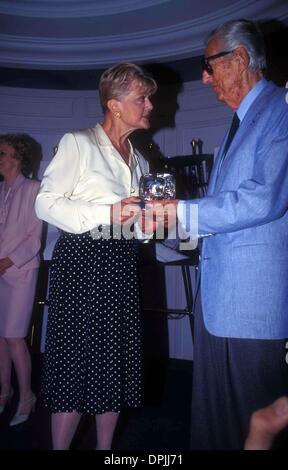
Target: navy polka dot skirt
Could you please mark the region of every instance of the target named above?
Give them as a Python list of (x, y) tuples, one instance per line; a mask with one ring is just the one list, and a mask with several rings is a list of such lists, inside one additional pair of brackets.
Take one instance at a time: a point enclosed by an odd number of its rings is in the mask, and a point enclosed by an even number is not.
[(142, 352), (141, 313), (139, 297), (139, 284), (137, 266), (137, 247), (134, 240), (94, 239), (88, 232), (80, 235), (62, 233), (55, 247), (51, 264), (48, 321), (41, 395), (44, 405), (52, 412), (56, 412), (103, 413), (109, 411), (119, 412), (122, 407), (135, 407), (140, 405), (142, 400)]

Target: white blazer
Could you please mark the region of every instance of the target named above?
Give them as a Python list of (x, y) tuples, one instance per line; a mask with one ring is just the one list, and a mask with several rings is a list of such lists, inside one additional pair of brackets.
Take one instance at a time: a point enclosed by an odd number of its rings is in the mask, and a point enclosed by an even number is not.
[(124, 198), (139, 195), (139, 182), (141, 175), (149, 172), (148, 162), (137, 152), (131, 147), (133, 157), (132, 168), (128, 167), (112, 144), (101, 125), (97, 124), (94, 128), (90, 128), (66, 134), (61, 139), (55, 155), (45, 171), (39, 192), (36, 199), (35, 209), (39, 218), (44, 220), (67, 232), (78, 234), (88, 231), (99, 225), (110, 225), (110, 205)]

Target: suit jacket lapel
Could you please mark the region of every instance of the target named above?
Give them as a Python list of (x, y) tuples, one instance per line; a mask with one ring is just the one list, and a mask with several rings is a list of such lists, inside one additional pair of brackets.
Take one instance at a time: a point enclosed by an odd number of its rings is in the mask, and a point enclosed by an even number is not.
[(241, 141), (243, 136), (249, 131), (250, 127), (255, 125), (261, 114), (261, 110), (263, 105), (263, 100), (264, 96), (270, 93), (274, 88), (274, 86), (269, 83), (267, 85), (257, 97), (248, 110), (243, 120), (240, 125), (238, 130), (233, 139), (225, 157), (224, 161), (222, 163), (221, 169), (219, 172), (219, 167), (227, 136), (229, 130), (228, 130), (222, 143), (219, 151), (211, 174), (209, 186), (208, 191), (208, 196), (214, 193), (216, 189), (218, 189), (225, 176), (226, 171), (230, 164), (234, 154), (237, 147)]
[[(257, 117), (259, 117), (260, 113), (255, 114), (254, 112), (252, 117), (246, 115), (241, 124), (228, 150), (222, 163), (221, 168), (216, 177), (214, 188), (214, 190), (218, 190), (220, 188), (223, 181), (224, 180), (230, 165), (233, 160), (236, 151), (244, 136), (249, 133), (249, 127), (254, 126), (257, 120)], [(237, 157), (239, 159), (239, 153)]]
[(228, 131), (227, 131), (224, 139), (223, 140), (218, 152), (216, 156), (212, 171), (210, 177), (208, 189), (208, 195), (214, 194), (213, 193), (216, 185), (218, 173), (219, 173), (219, 167), (221, 159), (222, 154), (224, 149), (224, 147), (228, 133)]

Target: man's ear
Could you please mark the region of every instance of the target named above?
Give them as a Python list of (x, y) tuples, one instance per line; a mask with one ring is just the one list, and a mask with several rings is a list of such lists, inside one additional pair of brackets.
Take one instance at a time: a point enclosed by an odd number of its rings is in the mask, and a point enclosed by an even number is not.
[(250, 62), (250, 58), (248, 53), (245, 47), (241, 46), (234, 50), (235, 57), (238, 61), (240, 66), (240, 70), (243, 71), (247, 70), (249, 66)]

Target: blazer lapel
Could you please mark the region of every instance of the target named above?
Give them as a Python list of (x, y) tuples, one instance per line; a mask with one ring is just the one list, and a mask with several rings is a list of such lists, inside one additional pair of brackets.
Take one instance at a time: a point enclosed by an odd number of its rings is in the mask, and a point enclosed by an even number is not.
[(225, 177), (226, 172), (230, 164), (236, 149), (241, 143), (242, 140), (249, 131), (250, 127), (255, 125), (261, 114), (263, 103), (263, 98), (266, 94), (269, 101), (269, 95), (275, 87), (275, 85), (269, 82), (257, 97), (248, 110), (235, 135), (221, 165), (221, 169), (219, 172), (219, 167), (226, 140), (229, 130), (227, 132), (223, 140), (215, 161), (211, 175), (208, 190), (208, 195), (212, 195), (219, 186)]
[[(214, 191), (219, 189), (228, 170), (235, 153), (235, 151), (241, 142), (243, 137), (250, 132), (251, 126), (255, 126), (261, 114), (263, 103), (263, 97), (269, 94), (273, 88), (269, 82), (252, 104), (245, 115), (243, 120), (240, 125), (238, 130), (234, 137), (222, 163), (220, 171), (219, 172), (219, 167), (221, 159), (222, 152), (223, 152), (228, 132), (227, 132), (217, 156), (210, 179), (211, 183), (211, 188), (209, 183), (208, 195), (212, 195)], [(267, 96), (266, 99), (270, 99)]]
[(219, 171), (219, 167), (221, 159), (222, 154), (224, 149), (224, 147), (228, 133), (228, 131), (227, 131), (224, 139), (223, 140), (215, 159), (214, 163), (210, 177), (207, 194), (212, 195), (215, 189), (216, 184)]
[[(218, 175), (216, 176), (216, 180), (214, 189), (221, 187), (221, 185), (226, 176), (227, 172), (229, 172), (229, 168), (232, 162), (235, 157), (235, 153), (242, 141), (245, 136), (249, 135), (252, 127), (256, 125), (259, 118), (261, 114), (259, 110), (255, 113), (253, 112), (252, 116), (246, 115), (243, 120), (228, 150)], [(237, 158), (241, 158), (241, 156), (238, 152)]]

